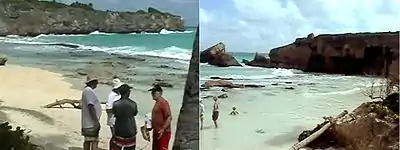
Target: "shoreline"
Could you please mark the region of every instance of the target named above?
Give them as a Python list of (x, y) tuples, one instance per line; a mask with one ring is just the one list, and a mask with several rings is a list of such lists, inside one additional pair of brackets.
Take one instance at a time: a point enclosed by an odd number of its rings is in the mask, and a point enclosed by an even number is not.
[[(46, 147), (62, 149), (66, 147), (82, 147), (83, 138), (80, 134), (80, 110), (71, 108), (65, 105), (65, 108), (43, 108), (41, 107), (56, 100), (54, 99), (71, 98), (79, 99), (80, 96), (79, 79), (70, 78), (62, 74), (49, 71), (41, 68), (27, 67), (23, 65), (8, 64), (8, 65), (0, 67), (0, 78), (7, 78), (4, 84), (0, 85), (0, 93), (2, 101), (0, 108), (0, 119), (3, 118), (10, 122), (14, 127), (19, 126), (30, 131), (29, 135), (33, 136), (32, 141), (36, 144), (42, 145)], [(101, 118), (101, 126), (99, 147), (107, 149), (110, 136), (110, 132), (106, 122), (106, 114), (104, 109)], [(146, 105), (140, 103), (147, 103), (141, 99), (145, 99), (142, 92), (133, 90), (133, 100), (138, 101), (139, 109), (139, 114), (136, 118), (137, 126), (140, 127), (144, 122), (143, 117), (144, 113), (152, 109), (143, 109)], [(148, 146), (143, 149), (151, 149), (151, 143), (143, 140), (139, 131), (137, 137), (137, 147), (143, 147)], [(104, 92), (111, 87), (101, 85), (96, 89), (96, 93), (103, 93), (98, 95), (99, 99), (108, 94)], [(174, 132), (176, 127), (176, 123), (178, 116), (173, 114), (173, 122), (172, 127)], [(16, 91), (24, 91), (22, 95), (15, 94)], [(179, 109), (181, 105), (172, 106)], [(23, 77), (24, 74), (30, 74), (30, 76)], [(170, 142), (173, 143), (173, 135)], [(147, 104), (148, 108), (152, 105)], [(27, 120), (27, 117), (32, 118)], [(147, 91), (145, 94), (148, 95)], [(181, 93), (183, 94), (183, 89)]]
[[(157, 31), (151, 32), (152, 31), (140, 32), (107, 32), (96, 30), (90, 32), (80, 33), (72, 33), (74, 32), (68, 33), (43, 33), (35, 35), (22, 35), (14, 34), (4, 35), (0, 35), (0, 37), (11, 37), (15, 36), (24, 37), (32, 37), (30, 38), (37, 37), (42, 35), (49, 36), (64, 36), (62, 35), (69, 36), (76, 36), (80, 35), (84, 36), (89, 35), (111, 35), (115, 34), (128, 35), (130, 34), (135, 35), (155, 34), (164, 34), (163, 31), (166, 32), (171, 32), (166, 34), (187, 34), (193, 33), (196, 31), (189, 30), (177, 31), (173, 30), (161, 29), (160, 31), (156, 32)], [(185, 29), (194, 28), (192, 27), (185, 27)]]

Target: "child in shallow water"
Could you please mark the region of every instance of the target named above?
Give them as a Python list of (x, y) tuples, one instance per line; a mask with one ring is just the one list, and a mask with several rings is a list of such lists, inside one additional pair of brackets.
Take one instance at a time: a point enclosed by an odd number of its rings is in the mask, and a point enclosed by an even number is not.
[(230, 113), (230, 115), (233, 115), (234, 116), (239, 114), (238, 110), (237, 112), (235, 105), (234, 107), (233, 105), (232, 110)]

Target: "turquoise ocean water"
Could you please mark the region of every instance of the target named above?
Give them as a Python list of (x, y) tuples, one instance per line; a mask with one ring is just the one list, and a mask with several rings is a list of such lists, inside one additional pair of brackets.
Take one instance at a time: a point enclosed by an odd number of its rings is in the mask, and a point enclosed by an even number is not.
[[(263, 68), (246, 66), (242, 67), (228, 67), (224, 68), (212, 66), (207, 64), (200, 64), (200, 84), (212, 79), (209, 77), (220, 77), (233, 78), (232, 83), (266, 85), (262, 88), (226, 89), (226, 92), (221, 91), (221, 88), (212, 88), (206, 91), (201, 91), (200, 95), (205, 106), (205, 129), (200, 132), (201, 146), (201, 150), (286, 150), (296, 143), (298, 135), (304, 130), (313, 128), (323, 121), (322, 117), (327, 116), (335, 116), (345, 110), (351, 111), (363, 102), (369, 101), (369, 98), (363, 95), (363, 91), (367, 89), (371, 82), (371, 78), (352, 76), (348, 76), (317, 74), (305, 73), (299, 70), (287, 69)], [(211, 118), (212, 110), (212, 100), (204, 97), (212, 95), (220, 95), (224, 93), (229, 97), (220, 100), (220, 106), (219, 129), (214, 129)], [(244, 59), (253, 60), (255, 53), (231, 53), (240, 62)], [(234, 105), (241, 114), (238, 116), (232, 116), (228, 115)]]

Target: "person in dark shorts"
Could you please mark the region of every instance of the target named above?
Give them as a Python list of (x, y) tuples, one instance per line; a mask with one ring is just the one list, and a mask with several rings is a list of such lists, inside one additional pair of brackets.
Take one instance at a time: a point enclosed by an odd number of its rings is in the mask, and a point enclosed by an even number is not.
[(87, 75), (86, 85), (82, 92), (81, 105), (81, 129), (82, 133), (81, 133), (84, 137), (83, 150), (97, 150), (98, 148), (98, 144), (99, 140), (98, 139), (100, 127), (100, 123), (99, 122), (102, 110), (100, 103), (94, 91), (98, 84), (98, 81), (96, 77), (88, 76)]
[(152, 98), (156, 101), (153, 107), (152, 114), (152, 126), (153, 134), (152, 149), (155, 150), (168, 150), (169, 143), (171, 136), (171, 122), (172, 118), (170, 108), (170, 106), (167, 100), (162, 97), (163, 90), (162, 90), (161, 86), (157, 85), (154, 85), (154, 87), (148, 91), (151, 91)]
[(118, 89), (119, 93), (121, 94), (121, 98), (113, 103), (112, 112), (115, 117), (114, 134), (111, 138), (110, 143), (110, 150), (135, 150), (136, 146), (136, 138), (137, 130), (135, 117), (138, 113), (137, 103), (129, 98), (130, 94), (131, 87), (126, 84), (122, 84)]
[(214, 96), (213, 99), (214, 102), (213, 107), (212, 119), (214, 123), (216, 129), (217, 127), (218, 129), (217, 119), (218, 121), (219, 113), (219, 105), (218, 98)]

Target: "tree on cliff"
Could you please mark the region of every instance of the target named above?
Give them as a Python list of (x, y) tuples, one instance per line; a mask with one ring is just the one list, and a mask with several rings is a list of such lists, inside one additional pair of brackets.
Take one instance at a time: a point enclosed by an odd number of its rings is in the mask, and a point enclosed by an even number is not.
[(70, 4), (71, 7), (80, 8), (88, 10), (96, 10), (93, 8), (93, 4), (92, 3), (84, 4), (86, 3), (81, 3), (77, 1), (75, 2)]
[(197, 27), (196, 35), (195, 40), (193, 45), (192, 56), (190, 62), (189, 70), (186, 82), (183, 99), (182, 105), (179, 116), (176, 130), (175, 139), (173, 146), (173, 150), (192, 149), (198, 149), (199, 141), (199, 109), (198, 111), (199, 103), (199, 40), (199, 27)]
[(385, 100), (387, 96), (388, 96), (393, 93), (399, 93), (400, 88), (399, 85), (399, 79), (398, 75), (388, 75), (388, 77), (383, 79), (371, 78), (367, 88), (362, 91), (362, 94), (368, 97), (373, 100), (374, 99), (376, 99)]

